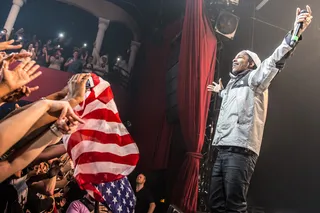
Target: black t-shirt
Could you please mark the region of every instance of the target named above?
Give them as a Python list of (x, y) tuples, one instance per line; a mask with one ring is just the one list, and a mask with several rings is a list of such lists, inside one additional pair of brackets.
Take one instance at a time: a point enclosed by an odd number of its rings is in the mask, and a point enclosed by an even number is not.
[(23, 213), (22, 207), (21, 207), (19, 203), (18, 194), (16, 190), (13, 186), (8, 183), (0, 183), (0, 212), (5, 212), (7, 210), (6, 212), (8, 213)]
[(53, 205), (53, 198), (49, 197), (39, 198), (41, 197), (39, 193), (38, 195), (38, 191), (36, 188), (30, 187), (29, 189), (27, 202), (26, 207), (30, 212), (35, 213), (41, 212), (44, 211), (48, 211), (52, 209)]
[(154, 201), (154, 199), (151, 193), (147, 188), (143, 187), (140, 191), (136, 192), (135, 190), (135, 194), (137, 199), (135, 209), (135, 213), (147, 213), (149, 208), (150, 203), (153, 203)]

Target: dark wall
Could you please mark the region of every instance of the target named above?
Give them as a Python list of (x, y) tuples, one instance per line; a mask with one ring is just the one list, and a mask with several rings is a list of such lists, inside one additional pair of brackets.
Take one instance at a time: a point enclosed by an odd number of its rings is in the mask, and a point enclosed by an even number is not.
[[(318, 94), (320, 90), (319, 77), (320, 42), (319, 31), (320, 16), (318, 17), (320, 5), (319, 0), (295, 1), (288, 1), (284, 0), (270, 1), (259, 11), (254, 12), (255, 6), (262, 0), (241, 1), (236, 13), (241, 18), (239, 27), (234, 41), (224, 42), (221, 75), (225, 84), (229, 80), (228, 73), (231, 68), (231, 61), (236, 54), (243, 49), (250, 49), (254, 51), (263, 59), (270, 55), (280, 43), (288, 30), (292, 28), (295, 16), (295, 10), (297, 6), (304, 7), (306, 3), (312, 7), (314, 16), (313, 23), (305, 34), (294, 55), (287, 63), (285, 68), (275, 79), (269, 89), (269, 108), (261, 152), (253, 178), (249, 194), (251, 204), (265, 207), (272, 210), (267, 212), (285, 211), (282, 209), (291, 209), (295, 212), (320, 212), (318, 204), (320, 200), (318, 193), (320, 189), (320, 167), (319, 163), (320, 157), (318, 153), (320, 149), (319, 137), (320, 101)], [(255, 17), (261, 21), (254, 21), (249, 17)]]

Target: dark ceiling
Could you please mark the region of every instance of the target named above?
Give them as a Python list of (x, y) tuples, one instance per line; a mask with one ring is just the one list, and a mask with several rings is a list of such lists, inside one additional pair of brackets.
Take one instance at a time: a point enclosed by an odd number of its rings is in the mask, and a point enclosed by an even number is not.
[(161, 27), (165, 25), (178, 18), (184, 13), (185, 0), (107, 0), (119, 6), (127, 11), (138, 23), (142, 30), (148, 30), (148, 28)]

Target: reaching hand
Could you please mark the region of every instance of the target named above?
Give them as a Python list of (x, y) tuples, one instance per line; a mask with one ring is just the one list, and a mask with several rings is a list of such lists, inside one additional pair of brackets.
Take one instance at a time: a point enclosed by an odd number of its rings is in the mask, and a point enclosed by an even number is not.
[(30, 87), (24, 86), (20, 88), (15, 90), (2, 98), (1, 100), (8, 103), (11, 102), (15, 102), (19, 101), (22, 97), (27, 97), (33, 92), (39, 89), (39, 87), (38, 86), (34, 87)]
[(209, 90), (207, 91), (218, 93), (223, 89), (224, 89), (221, 78), (219, 80), (219, 84), (218, 84), (214, 82), (213, 83), (212, 85), (208, 85), (207, 89)]
[(76, 130), (78, 126), (78, 122), (73, 120), (74, 119), (65, 119), (67, 118), (59, 120), (55, 123), (55, 124), (59, 131), (63, 134), (72, 134)]
[(13, 53), (9, 55), (8, 55), (4, 52), (0, 52), (0, 64), (1, 68), (3, 66), (3, 62), (6, 61), (10, 64), (21, 59), (25, 59), (31, 56), (31, 54), (27, 52), (21, 53)]
[(58, 122), (62, 120), (67, 118), (71, 123), (72, 124), (76, 124), (77, 121), (81, 123), (84, 123), (83, 120), (78, 117), (73, 110), (70, 105), (69, 102), (65, 101), (59, 101), (47, 100), (45, 101), (49, 104), (49, 108), (48, 112), (51, 113), (53, 113), (59, 111), (61, 111), (58, 121)]
[(18, 49), (22, 48), (22, 45), (21, 44), (17, 45), (12, 45), (14, 42), (14, 40), (8, 40), (10, 41), (0, 42), (0, 51), (7, 50), (11, 50)]
[(2, 68), (3, 74), (3, 81), (0, 83), (6, 84), (9, 89), (11, 92), (27, 84), (42, 74), (41, 71), (37, 71), (39, 67), (39, 65), (34, 66), (35, 62), (30, 60), (32, 59), (28, 58), (26, 60), (22, 62), (15, 68), (11, 71), (10, 69), (9, 71), (9, 64), (10, 58), (9, 60), (5, 60), (4, 59)]
[(71, 77), (71, 78), (68, 82), (68, 89), (69, 91), (68, 98), (72, 98), (76, 100), (80, 103), (80, 102), (84, 101), (86, 89), (86, 83), (90, 77), (91, 75), (87, 73), (88, 74), (84, 74), (77, 74)]
[(312, 21), (313, 18), (311, 8), (307, 5), (306, 7), (307, 13), (301, 13), (300, 14), (301, 10), (300, 8), (297, 8), (296, 13), (296, 19), (294, 25), (294, 29), (298, 23), (303, 23), (302, 27), (299, 33), (299, 36), (305, 31)]

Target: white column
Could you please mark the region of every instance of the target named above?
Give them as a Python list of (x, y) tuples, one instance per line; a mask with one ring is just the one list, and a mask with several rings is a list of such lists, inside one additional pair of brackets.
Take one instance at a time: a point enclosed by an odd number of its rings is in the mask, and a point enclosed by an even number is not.
[(7, 31), (7, 34), (10, 35), (12, 31), (14, 25), (20, 10), (20, 9), (23, 5), (25, 1), (26, 0), (13, 0), (13, 4), (12, 6), (9, 14), (5, 24), (4, 27)]
[(106, 19), (102, 18), (99, 18), (98, 30), (96, 38), (95, 45), (93, 50), (93, 54), (94, 60), (99, 60), (101, 47), (102, 45), (105, 33), (109, 25), (110, 21)]
[(136, 60), (137, 53), (140, 47), (141, 43), (140, 43), (136, 41), (132, 41), (131, 44), (130, 51), (130, 55), (128, 63), (128, 70), (126, 70), (130, 73), (135, 63), (135, 58)]

